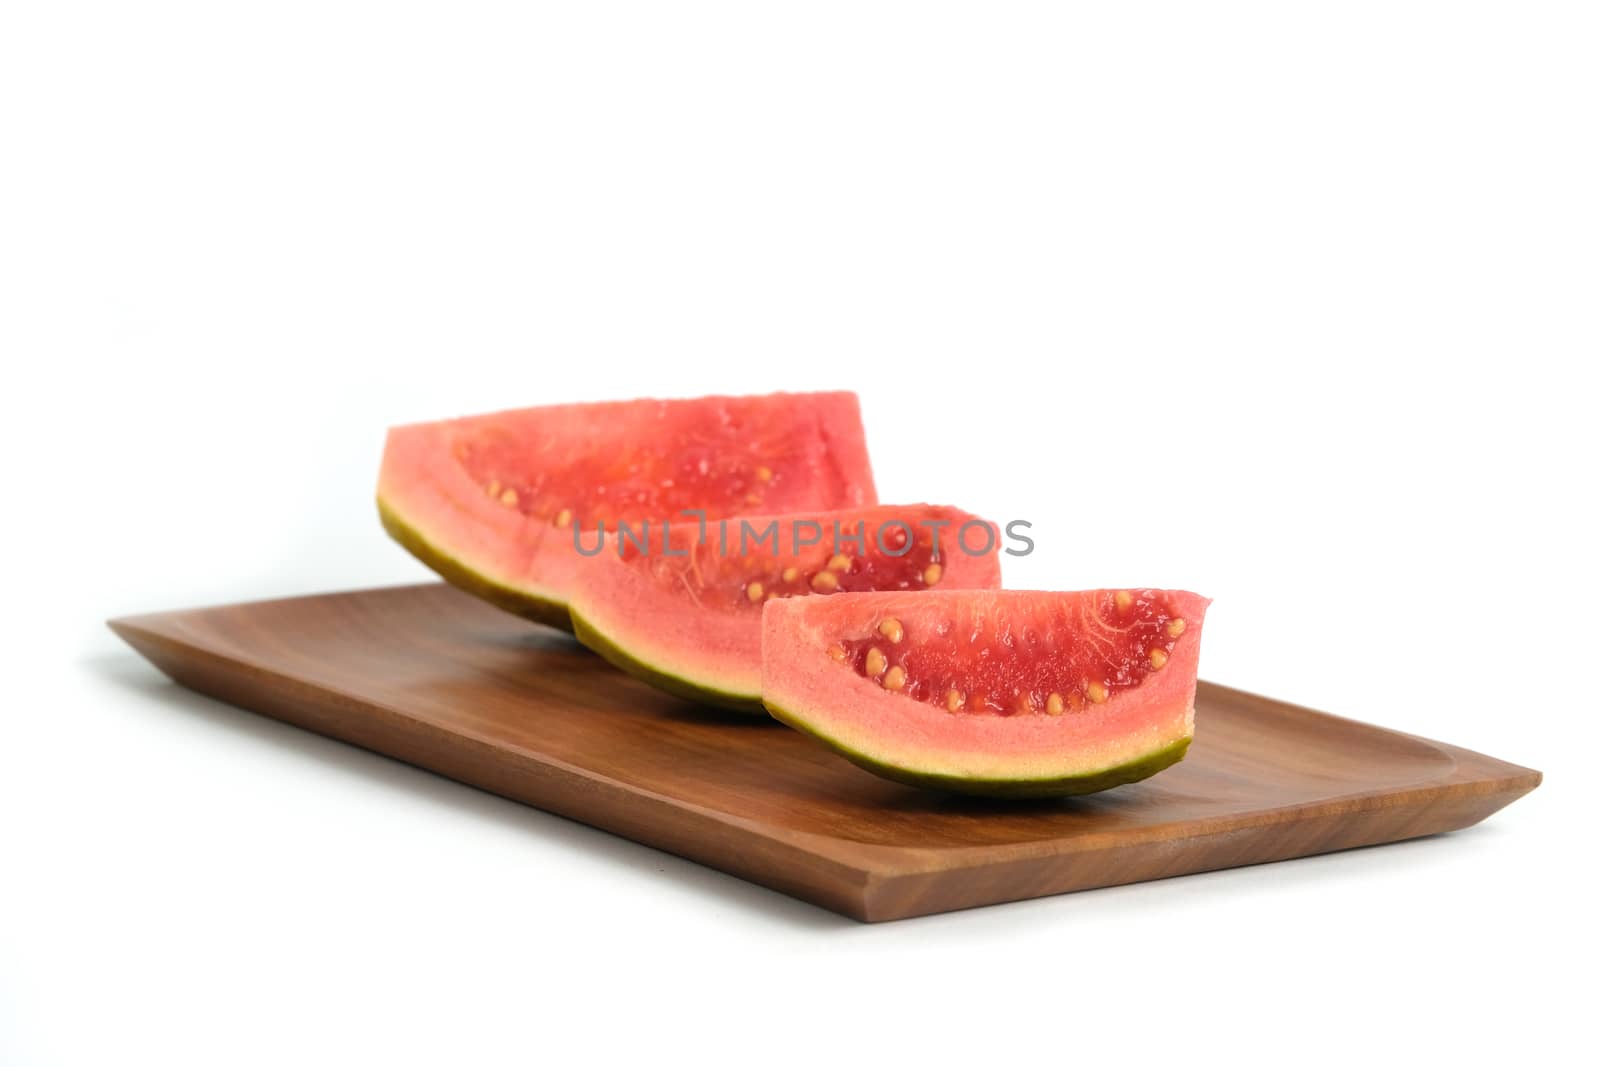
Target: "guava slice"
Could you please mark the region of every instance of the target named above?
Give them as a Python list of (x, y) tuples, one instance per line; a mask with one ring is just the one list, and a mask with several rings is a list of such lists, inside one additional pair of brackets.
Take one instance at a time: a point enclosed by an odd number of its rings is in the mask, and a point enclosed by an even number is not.
[(1148, 777), (1180, 760), (1192, 739), (1200, 637), (1208, 600), (1194, 593), (1150, 588), (1070, 592), (936, 590), (915, 594), (859, 594), (769, 602), (763, 610), (763, 698), (771, 715), (815, 737), (867, 770), (901, 782), (955, 792), (1001, 796), (1056, 796), (1094, 792)]
[(376, 493), (382, 522), (393, 537), (446, 580), (509, 611), (570, 630), (567, 605), (589, 561), (574, 548), (574, 534), (622, 522), (678, 517), (682, 511), (698, 511), (713, 519), (736, 515), (859, 507), (877, 503), (856, 396), (845, 391), (671, 400), (654, 399), (538, 407), (393, 428), (388, 435)]
[(1000, 585), (999, 533), (995, 525), (954, 507), (922, 504), (744, 518), (718, 523), (676, 522), (606, 544), (590, 563), (569, 604), (577, 638), (619, 667), (663, 689), (703, 703), (761, 713), (762, 605), (781, 600), (825, 600), (862, 591), (996, 588)]

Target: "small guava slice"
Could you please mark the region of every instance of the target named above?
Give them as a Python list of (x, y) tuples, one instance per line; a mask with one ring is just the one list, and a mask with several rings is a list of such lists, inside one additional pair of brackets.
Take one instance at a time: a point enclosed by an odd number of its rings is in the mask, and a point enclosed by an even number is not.
[(762, 613), (763, 700), (771, 715), (827, 744), (865, 769), (900, 782), (955, 792), (1002, 796), (1053, 796), (1089, 793), (1146, 778), (1181, 760), (1192, 738), (1200, 639), (1208, 600), (1191, 592), (1151, 589), (1104, 589), (1073, 592), (966, 590), (865, 594), (769, 602)]

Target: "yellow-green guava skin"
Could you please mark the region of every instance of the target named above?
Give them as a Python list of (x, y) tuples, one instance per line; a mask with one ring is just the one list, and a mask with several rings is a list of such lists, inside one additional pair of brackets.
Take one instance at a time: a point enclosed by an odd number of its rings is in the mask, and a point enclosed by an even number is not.
[(1039, 778), (962, 777), (921, 771), (912, 765), (887, 763), (844, 745), (812, 727), (805, 717), (768, 700), (764, 706), (774, 718), (819, 741), (851, 762), (881, 777), (918, 787), (965, 795), (1018, 799), (1064, 797), (1095, 793), (1148, 778), (1182, 760), (1192, 740), (1186, 737), (1121, 764), (1086, 774)]
[(451, 584), (515, 615), (568, 632), (573, 632), (573, 624), (566, 604), (531, 594), (494, 581), (433, 544), (379, 497), (378, 506), (381, 521), (388, 534), (430, 568)]
[(660, 666), (646, 662), (634, 656), (599, 632), (579, 612), (571, 612), (572, 630), (579, 642), (616, 667), (674, 695), (690, 701), (756, 716), (765, 712), (759, 695), (733, 693), (693, 683)]

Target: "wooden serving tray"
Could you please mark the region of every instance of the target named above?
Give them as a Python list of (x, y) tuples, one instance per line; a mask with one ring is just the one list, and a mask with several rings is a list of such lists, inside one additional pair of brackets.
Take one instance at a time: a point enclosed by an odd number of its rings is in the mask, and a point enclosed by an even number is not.
[(614, 670), (563, 634), (524, 622), (444, 585), (431, 584), (234, 605), (116, 619), (111, 628), (174, 680), (197, 691), (738, 875), (861, 920), (886, 920), (1395, 841), (1469, 827), (1540, 784), (1540, 773), (1458, 748), (1202, 682), (1198, 693), (1198, 733), (1187, 760), (1147, 781), (1089, 797), (1050, 801), (984, 801), (925, 792), (878, 779), (776, 722), (710, 711), (662, 694)]

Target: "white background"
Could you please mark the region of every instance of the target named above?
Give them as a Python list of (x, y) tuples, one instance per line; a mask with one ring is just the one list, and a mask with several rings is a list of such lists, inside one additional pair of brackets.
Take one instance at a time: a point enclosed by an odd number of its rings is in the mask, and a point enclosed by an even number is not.
[[(1147, 1053), (1232, 1061), (1568, 1060), (1592, 1042), (1596, 566), (1593, 510), (1600, 228), (1600, 15), (1587, 3), (874, 4), (88, 3), (18, 1), (0, 8), (0, 357), (5, 363), (5, 681), (0, 758), (0, 1064), (555, 1063), (622, 1052), (641, 1062), (1104, 1061)], [(114, 614), (419, 579), (423, 569), (380, 534), (370, 497), (387, 424), (540, 402), (820, 387), (859, 390), (884, 498), (940, 501), (1035, 523), (1040, 550), (1007, 571), (1015, 586), (1174, 585), (1213, 595), (1203, 674), (1213, 679), (1475, 748), (1546, 771), (1544, 787), (1474, 830), (1412, 844), (880, 926), (863, 927), (705, 869), (175, 690), (101, 627)]]

